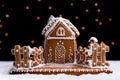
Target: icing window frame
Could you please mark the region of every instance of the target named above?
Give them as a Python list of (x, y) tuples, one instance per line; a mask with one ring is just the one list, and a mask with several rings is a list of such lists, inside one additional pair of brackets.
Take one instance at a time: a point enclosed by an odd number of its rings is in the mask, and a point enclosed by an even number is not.
[(57, 30), (56, 35), (59, 36), (65, 36), (65, 29), (63, 27), (59, 27)]

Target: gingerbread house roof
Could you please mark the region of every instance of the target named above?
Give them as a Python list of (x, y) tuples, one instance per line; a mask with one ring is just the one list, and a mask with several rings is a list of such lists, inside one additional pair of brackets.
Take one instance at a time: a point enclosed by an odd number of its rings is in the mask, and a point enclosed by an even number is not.
[(47, 36), (52, 29), (54, 29), (54, 28), (57, 24), (58, 23), (60, 22), (66, 26), (64, 27), (68, 27), (67, 28), (72, 34), (76, 36), (76, 37), (80, 35), (79, 31), (77, 29), (70, 21), (66, 19), (61, 17), (56, 17), (55, 19), (55, 17), (51, 15), (49, 18), (48, 23), (45, 27), (42, 32), (42, 36), (43, 35)]

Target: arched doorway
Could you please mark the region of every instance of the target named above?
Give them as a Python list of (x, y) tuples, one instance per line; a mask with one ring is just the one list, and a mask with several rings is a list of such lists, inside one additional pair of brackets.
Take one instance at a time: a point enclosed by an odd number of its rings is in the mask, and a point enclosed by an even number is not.
[(65, 55), (66, 51), (64, 46), (59, 44), (59, 46), (58, 44), (55, 48), (55, 63), (60, 63), (58, 64), (65, 63)]

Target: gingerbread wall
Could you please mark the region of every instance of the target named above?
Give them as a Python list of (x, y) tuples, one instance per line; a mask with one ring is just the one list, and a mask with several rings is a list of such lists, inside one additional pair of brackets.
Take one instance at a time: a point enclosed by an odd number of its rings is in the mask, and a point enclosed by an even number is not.
[[(73, 32), (73, 31), (67, 24), (67, 26), (61, 22), (58, 22), (53, 29), (49, 30), (48, 32), (49, 32), (46, 38), (45, 37), (45, 42), (44, 47), (45, 51), (44, 55), (45, 53), (46, 62), (49, 63), (53, 62), (54, 64), (54, 62), (57, 63), (73, 63), (74, 61), (74, 59), (75, 55), (74, 55), (76, 51), (77, 47), (75, 37), (75, 32)], [(62, 29), (62, 33), (61, 31)]]
[[(66, 26), (61, 22), (60, 22), (58, 23), (57, 23), (55, 27), (54, 26), (54, 30), (53, 28), (48, 35), (48, 36), (53, 37), (58, 37), (56, 38), (61, 37), (70, 37), (74, 35), (70, 32), (71, 31), (66, 28), (68, 27), (64, 27)], [(61, 35), (62, 36), (56, 35), (60, 32), (58, 32), (59, 28), (62, 28), (63, 29), (65, 34), (63, 36)]]
[[(46, 43), (46, 49), (45, 53), (46, 57), (46, 60), (49, 64), (49, 62), (62, 63), (70, 63), (74, 62), (74, 58), (75, 54), (74, 56), (76, 48), (75, 45), (76, 47), (76, 45), (74, 40), (63, 40), (65, 39), (61, 40), (63, 39), (59, 40), (60, 39), (56, 40), (48, 40), (46, 41), (47, 45)], [(58, 57), (59, 58), (56, 57), (57, 55)], [(58, 61), (61, 60), (63, 61)], [(56, 60), (57, 59), (59, 60)]]

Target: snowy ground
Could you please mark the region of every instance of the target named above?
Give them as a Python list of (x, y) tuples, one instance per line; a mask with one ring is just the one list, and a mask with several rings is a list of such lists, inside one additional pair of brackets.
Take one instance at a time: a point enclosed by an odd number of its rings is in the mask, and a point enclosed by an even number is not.
[(12, 61), (0, 61), (0, 80), (120, 80), (120, 61), (107, 61), (110, 63), (110, 67), (113, 72), (114, 73), (108, 74), (104, 73), (96, 74), (97, 75), (90, 74), (84, 75), (84, 74), (79, 76), (71, 75), (62, 74), (52, 75), (46, 75), (36, 74), (38, 75), (32, 74), (24, 74), (20, 75), (22, 74), (12, 75), (8, 74), (8, 73), (12, 67)]

